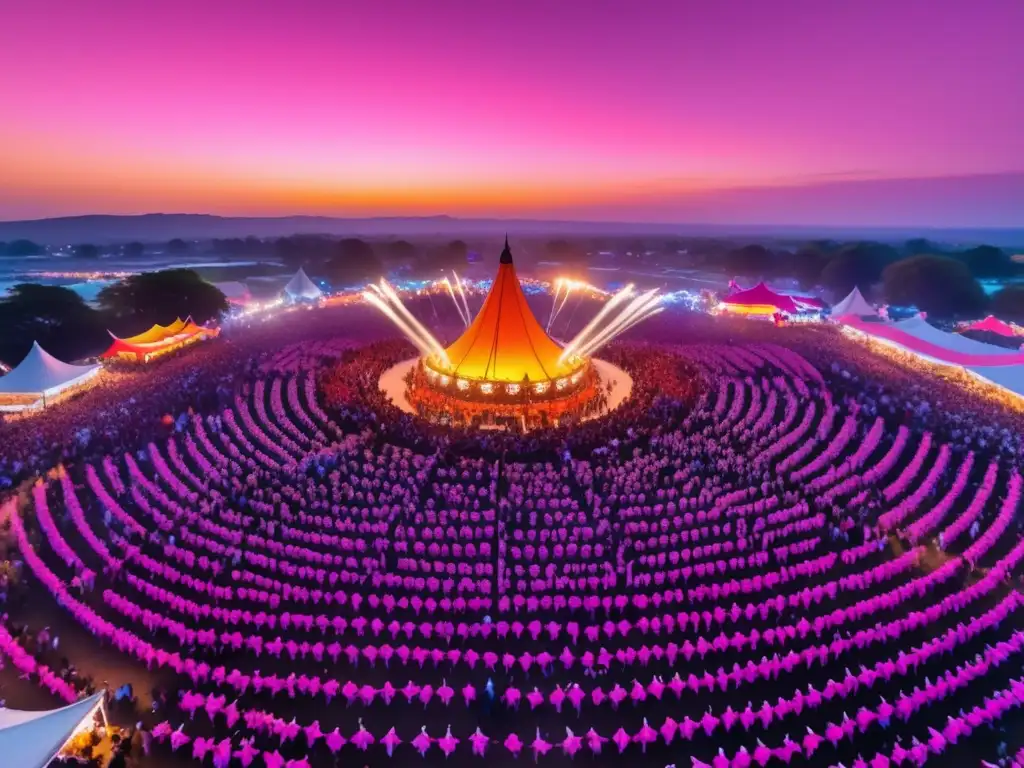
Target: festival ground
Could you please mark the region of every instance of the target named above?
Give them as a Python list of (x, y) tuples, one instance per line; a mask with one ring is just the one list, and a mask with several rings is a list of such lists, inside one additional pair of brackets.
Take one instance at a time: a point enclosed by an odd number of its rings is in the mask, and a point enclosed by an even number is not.
[[(1022, 661), (1019, 414), (889, 361), (827, 329), (784, 328), (672, 311), (632, 331), (602, 356), (629, 374), (633, 391), (611, 413), (589, 422), (526, 435), (440, 429), (403, 414), (376, 386), (385, 371), (413, 354), (368, 307), (350, 306), (321, 310), (315, 327), (262, 323), (137, 371), (53, 410), (39, 439), (18, 422), (2, 425), (20, 500), (8, 536), (20, 574), (8, 588), (7, 629), (30, 628), (20, 648), (76, 688), (132, 685), (137, 703), (111, 706), (111, 720), (126, 726), (140, 720), (156, 738), (140, 765), (213, 765), (218, 744), (257, 766), (504, 765), (542, 765), (759, 765), (871, 765), (902, 764), (974, 765), (1020, 749)], [(6, 647), (0, 683), (8, 707), (58, 707), (40, 673), (15, 670)], [(60, 648), (40, 650), (34, 638), (45, 626)], [(390, 758), (382, 741), (392, 728), (400, 741)], [(166, 703), (153, 714), (152, 691), (166, 692)], [(42, 471), (62, 461), (68, 479)], [(361, 725), (374, 741), (360, 750)]]

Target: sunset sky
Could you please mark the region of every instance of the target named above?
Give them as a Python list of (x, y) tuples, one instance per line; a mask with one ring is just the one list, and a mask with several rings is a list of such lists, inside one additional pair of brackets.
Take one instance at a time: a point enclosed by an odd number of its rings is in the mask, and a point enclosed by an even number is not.
[(517, 216), (663, 222), (1024, 226), (1024, 3), (1020, 0), (634, 0), (418, 1), (158, 2), (35, 0), (5, 5), (0, 50), (0, 220), (92, 213), (192, 212), (255, 215), (287, 214)]

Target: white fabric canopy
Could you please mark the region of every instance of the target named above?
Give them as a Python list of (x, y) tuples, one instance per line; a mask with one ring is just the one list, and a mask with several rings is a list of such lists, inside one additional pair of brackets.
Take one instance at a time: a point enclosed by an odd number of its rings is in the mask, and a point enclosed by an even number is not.
[(45, 768), (64, 745), (85, 721), (102, 705), (103, 693), (101, 692), (59, 709), (34, 712), (6, 709), (0, 709), (0, 765), (21, 768)]
[(1020, 396), (1024, 398), (1024, 366), (1018, 365), (1008, 366), (977, 366), (966, 368), (973, 374), (993, 384)]
[(54, 357), (41, 348), (35, 341), (30, 351), (22, 361), (7, 374), (0, 379), (0, 394), (9, 395), (34, 395), (46, 397), (52, 396), (93, 376), (101, 369), (99, 365), (78, 366), (63, 362)]
[(1011, 349), (974, 340), (955, 333), (947, 333), (936, 328), (920, 317), (916, 316), (894, 323), (894, 327), (921, 340), (954, 352), (981, 355), (1020, 355), (1019, 350)]
[(250, 301), (252, 297), (246, 284), (239, 281), (226, 281), (213, 283), (225, 296), (230, 302), (243, 303)]
[(301, 266), (298, 271), (284, 288), (284, 291), (291, 300), (314, 300), (319, 299), (322, 295), (321, 289), (314, 284), (306, 274)]
[[(935, 328), (919, 317), (895, 323), (875, 323), (858, 321), (848, 316), (843, 325), (844, 329), (853, 332), (855, 336), (870, 337), (883, 344), (906, 351), (933, 363), (959, 369), (1008, 392), (1024, 398), (1024, 365), (1021, 352), (970, 340), (956, 334), (945, 333)], [(902, 333), (894, 334), (889, 332), (897, 329)], [(1013, 355), (1014, 359), (1006, 359), (1006, 355)], [(1006, 363), (1000, 364), (1002, 358)]]
[(851, 315), (859, 317), (868, 316), (876, 316), (877, 312), (873, 306), (869, 304), (860, 292), (859, 288), (855, 287), (848, 296), (841, 301), (832, 308), (832, 317), (840, 317), (846, 315)]

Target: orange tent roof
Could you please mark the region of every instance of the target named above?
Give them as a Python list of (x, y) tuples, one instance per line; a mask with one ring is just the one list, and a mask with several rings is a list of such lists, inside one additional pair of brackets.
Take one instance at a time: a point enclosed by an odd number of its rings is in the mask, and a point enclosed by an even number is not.
[(181, 332), (188, 323), (176, 317), (176, 320), (167, 326), (162, 326), (158, 324), (154, 324), (151, 328), (144, 332), (131, 337), (122, 338), (121, 340), (129, 343), (140, 344), (157, 342), (163, 339)]
[(563, 351), (545, 332), (530, 310), (517, 277), (507, 239), (501, 256), (497, 275), (480, 311), (470, 326), (446, 351), (450, 366), (442, 366), (433, 360), (432, 367), (464, 379), (517, 383), (527, 378), (534, 383), (568, 376), (579, 367), (558, 361)]
[[(204, 328), (195, 324), (190, 317), (183, 322), (180, 318), (168, 326), (155, 326), (148, 331), (129, 338), (120, 338), (111, 334), (114, 342), (101, 357), (110, 358), (122, 355), (133, 355), (137, 358), (167, 351), (173, 349), (198, 338), (209, 338), (219, 336), (219, 329)], [(160, 329), (158, 333), (155, 329)]]

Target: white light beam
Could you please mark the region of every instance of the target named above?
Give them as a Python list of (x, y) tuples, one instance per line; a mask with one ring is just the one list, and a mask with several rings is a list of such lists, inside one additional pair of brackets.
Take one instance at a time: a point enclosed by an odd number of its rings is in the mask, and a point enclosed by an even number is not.
[(610, 298), (595, 317), (566, 345), (560, 357), (561, 362), (573, 355), (576, 349), (580, 347), (614, 308), (624, 300), (632, 295), (634, 290), (633, 284), (629, 284)]

